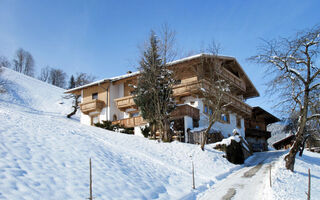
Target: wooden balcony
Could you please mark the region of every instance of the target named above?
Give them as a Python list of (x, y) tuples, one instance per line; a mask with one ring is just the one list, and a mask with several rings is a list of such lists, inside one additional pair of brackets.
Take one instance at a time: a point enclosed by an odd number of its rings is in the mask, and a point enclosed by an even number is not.
[(131, 96), (127, 96), (115, 99), (114, 100), (118, 109), (124, 112), (127, 108), (132, 108), (136, 107), (135, 102), (134, 104), (133, 96), (129, 95)]
[(105, 103), (103, 101), (95, 99), (96, 100), (92, 100), (88, 102), (84, 102), (80, 104), (80, 107), (81, 111), (85, 114), (89, 114), (91, 112), (101, 112), (101, 111), (105, 105)]
[(128, 118), (115, 121), (112, 122), (112, 124), (119, 124), (125, 127), (131, 128), (130, 127), (140, 126), (148, 123), (140, 116), (138, 116), (136, 117)]
[[(205, 80), (197, 81), (199, 80), (194, 80), (189, 82), (180, 84), (173, 87), (173, 96), (178, 99), (185, 96), (190, 96), (196, 94), (201, 96), (201, 89), (202, 87), (206, 87), (209, 83), (209, 82)], [(226, 94), (223, 99), (224, 102), (228, 103), (230, 102), (229, 108), (233, 111), (240, 114), (245, 115), (251, 115), (252, 108), (241, 100), (236, 97), (231, 95), (231, 94), (226, 93)], [(133, 98), (133, 96), (128, 96), (116, 99), (115, 100), (118, 109), (122, 111), (124, 111), (129, 108), (136, 108)]]
[(198, 80), (194, 80), (189, 82), (176, 85), (173, 88), (173, 96), (176, 97), (188, 96), (198, 92), (198, 91), (201, 87), (200, 82)]
[(233, 83), (232, 85), (236, 86), (239, 89), (245, 92), (246, 90), (246, 86), (243, 80), (242, 80), (236, 76), (226, 69), (224, 68), (222, 68), (222, 72), (221, 75), (223, 78), (231, 83)]
[(231, 106), (231, 110), (237, 113), (244, 115), (251, 116), (252, 111), (252, 107), (245, 103), (239, 99), (227, 93), (226, 92), (223, 98), (223, 101), (226, 103), (232, 102), (231, 103), (228, 107), (230, 108)]
[(199, 109), (198, 109), (186, 104), (178, 106), (177, 106), (175, 110), (171, 113), (171, 118), (174, 119), (180, 118), (186, 116), (188, 116), (192, 118), (192, 119), (199, 120), (200, 118), (200, 114)]
[(245, 136), (248, 137), (257, 137), (259, 138), (264, 137), (266, 140), (271, 137), (271, 132), (267, 131), (259, 130), (261, 129), (251, 128), (246, 128), (245, 131)]

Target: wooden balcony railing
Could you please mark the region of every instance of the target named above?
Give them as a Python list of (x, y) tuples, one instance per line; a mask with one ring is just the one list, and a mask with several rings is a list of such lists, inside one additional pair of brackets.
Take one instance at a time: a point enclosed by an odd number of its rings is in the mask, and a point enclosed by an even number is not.
[(176, 85), (173, 88), (173, 96), (175, 97), (184, 96), (188, 96), (192, 94), (197, 92), (201, 86), (199, 81), (197, 80), (193, 81), (191, 81), (189, 82)]
[(115, 121), (112, 122), (112, 124), (119, 124), (126, 127), (130, 128), (131, 127), (140, 126), (148, 123), (140, 116), (138, 116), (136, 117), (128, 118)]
[(129, 95), (131, 96), (127, 96), (119, 98), (118, 98), (114, 100), (116, 103), (117, 108), (122, 111), (125, 111), (125, 109), (135, 107), (135, 102), (134, 104), (133, 96)]
[(171, 114), (171, 119), (180, 118), (184, 116), (188, 116), (196, 120), (199, 120), (200, 118), (200, 114), (199, 109), (198, 109), (186, 104), (182, 104), (184, 105), (177, 106), (173, 112)]
[(242, 80), (236, 76), (226, 69), (224, 68), (222, 68), (222, 72), (221, 74), (224, 78), (225, 79), (230, 82), (237, 87), (243, 91), (246, 91), (246, 86), (243, 80)]
[(105, 105), (105, 103), (103, 101), (95, 99), (96, 100), (94, 100), (87, 102), (81, 103), (80, 106), (81, 111), (85, 114), (89, 114), (91, 112), (101, 112), (101, 111)]
[[(185, 116), (189, 116), (194, 119), (197, 120), (199, 120), (200, 116), (199, 109), (193, 107), (185, 104), (185, 105), (178, 106), (171, 114), (171, 118), (174, 119), (179, 118)], [(126, 127), (131, 127), (140, 126), (148, 123), (142, 118), (142, 116), (136, 116), (138, 117), (133, 117), (119, 120), (113, 121), (112, 124), (119, 124)]]
[[(184, 83), (180, 84), (173, 87), (173, 95), (174, 97), (178, 97), (189, 96), (195, 94), (201, 94), (201, 88), (204, 87), (208, 86), (209, 82), (205, 80), (198, 81), (197, 80)], [(241, 112), (241, 114), (251, 115), (252, 108), (241, 100), (234, 96), (230, 94), (226, 93), (223, 98), (224, 102), (228, 103), (230, 102), (232, 103), (228, 106), (231, 107), (236, 112)], [(116, 99), (115, 100), (118, 109), (122, 110), (120, 111), (125, 111), (125, 109), (135, 107), (135, 102), (134, 104), (133, 96), (128, 96)]]
[(245, 132), (245, 136), (248, 137), (265, 137), (265, 139), (267, 139), (271, 137), (271, 132), (267, 131), (260, 130), (255, 128), (246, 128)]
[(233, 108), (234, 112), (241, 112), (239, 113), (247, 115), (251, 116), (252, 109), (253, 108), (239, 99), (231, 95), (232, 94), (225, 93), (224, 98), (223, 96), (223, 101), (227, 103), (231, 102), (232, 103), (228, 106)]

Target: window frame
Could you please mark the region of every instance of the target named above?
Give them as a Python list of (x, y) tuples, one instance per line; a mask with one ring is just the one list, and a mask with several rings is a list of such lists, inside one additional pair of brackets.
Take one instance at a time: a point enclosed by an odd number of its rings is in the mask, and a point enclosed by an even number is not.
[(92, 93), (92, 100), (98, 100), (98, 92), (94, 92), (96, 93)]

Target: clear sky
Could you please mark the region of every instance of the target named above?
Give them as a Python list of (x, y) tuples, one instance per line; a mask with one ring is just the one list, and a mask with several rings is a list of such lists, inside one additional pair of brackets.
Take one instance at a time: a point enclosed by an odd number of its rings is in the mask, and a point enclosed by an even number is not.
[(200, 49), (213, 39), (222, 45), (222, 54), (235, 57), (242, 66), (260, 93), (261, 97), (249, 100), (249, 104), (253, 106), (258, 105), (273, 113), (271, 98), (267, 98), (264, 91), (266, 79), (263, 72), (264, 68), (245, 60), (250, 56), (255, 55), (257, 47), (261, 42), (261, 38), (268, 39), (290, 36), (297, 31), (308, 28), (320, 23), (320, 0), (312, 0), (207, 0), (190, 1), (184, 0), (178, 1), (172, 0), (164, 1), (148, 0), (143, 1), (137, 0), (126, 1), (118, 0), (114, 1), (100, 0), (85, 1), (75, 0), (43, 0), (39, 1), (29, 0), (0, 0), (0, 55), (6, 56), (11, 60), (16, 50), (21, 47), (32, 54), (36, 63), (37, 72), (46, 65), (64, 70), (69, 75), (79, 72), (87, 72), (99, 78), (105, 78), (124, 74), (129, 70), (134, 71), (139, 55), (138, 45), (142, 44), (147, 39), (151, 29), (158, 30), (162, 23), (167, 23), (177, 31), (177, 43), (181, 54)]

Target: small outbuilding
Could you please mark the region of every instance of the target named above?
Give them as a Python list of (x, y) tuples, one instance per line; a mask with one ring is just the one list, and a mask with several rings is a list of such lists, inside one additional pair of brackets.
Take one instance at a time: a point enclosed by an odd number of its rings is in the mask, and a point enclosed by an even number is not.
[(290, 135), (286, 137), (274, 143), (273, 142), (273, 147), (278, 150), (281, 149), (286, 149), (290, 148), (293, 144), (295, 137), (295, 135)]
[(251, 147), (254, 152), (267, 151), (268, 149), (268, 145), (267, 141), (271, 136), (271, 132), (267, 131), (267, 126), (272, 123), (274, 123), (280, 121), (278, 118), (266, 111), (260, 107), (253, 107), (251, 116), (252, 117), (245, 119), (245, 137), (247, 141), (251, 146)]

